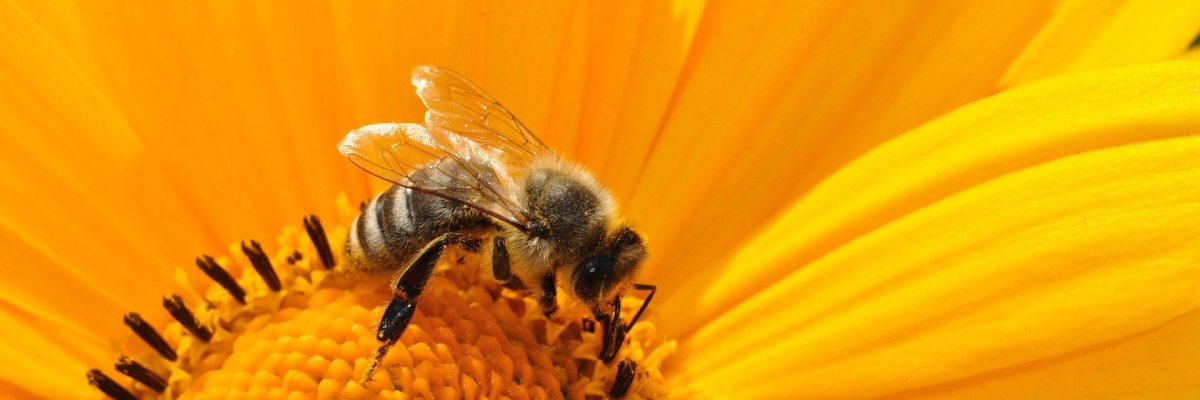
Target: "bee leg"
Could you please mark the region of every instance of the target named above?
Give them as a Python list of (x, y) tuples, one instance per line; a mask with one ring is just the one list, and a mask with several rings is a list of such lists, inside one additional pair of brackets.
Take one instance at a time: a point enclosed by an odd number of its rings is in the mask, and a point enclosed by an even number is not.
[(597, 320), (601, 322), (602, 332), (602, 343), (601, 350), (598, 357), (604, 364), (609, 364), (614, 360), (624, 340), (627, 327), (622, 325), (620, 317), (621, 303), (620, 305), (621, 295), (616, 295), (613, 300), (612, 307), (613, 311), (612, 315), (606, 315), (596, 310), (592, 310), (596, 315)]
[(610, 398), (620, 398), (625, 396), (633, 383), (637, 366), (637, 363), (627, 358), (619, 363), (609, 391)]
[(380, 321), (377, 333), (377, 340), (383, 343), (376, 352), (373, 362), (368, 368), (364, 375), (364, 382), (371, 381), (374, 370), (378, 367), (389, 348), (397, 342), (415, 313), (417, 301), (437, 264), (447, 244), (456, 243), (455, 236), (448, 234), (440, 237), (429, 243), (412, 263), (393, 283), (394, 297), (386, 308)]
[(541, 286), (542, 292), (539, 298), (539, 304), (547, 318), (557, 310), (556, 292), (557, 292), (555, 275), (553, 271), (544, 276), (541, 282)]
[(632, 289), (649, 291), (649, 293), (636, 313), (628, 324), (624, 324), (620, 321), (621, 295), (615, 296), (613, 302), (613, 314), (611, 318), (597, 309), (593, 311), (597, 320), (601, 322), (604, 334), (602, 347), (599, 357), (606, 364), (614, 359), (623, 343), (626, 333), (637, 323), (652, 300), (657, 290), (657, 286), (649, 284), (635, 283)]
[(498, 235), (493, 238), (493, 243), (492, 264), (493, 274), (496, 280), (503, 283), (508, 283), (512, 278), (509, 256), (504, 237)]
[(640, 318), (652, 300), (657, 290), (656, 285), (638, 283), (634, 283), (633, 288), (637, 290), (644, 290), (650, 292), (645, 299), (637, 312), (625, 328), (627, 330), (632, 328)]
[(511, 273), (510, 260), (504, 238), (496, 235), (493, 239), (492, 267), (494, 278), (505, 287), (514, 290), (523, 290), (526, 288), (524, 283), (516, 276)]

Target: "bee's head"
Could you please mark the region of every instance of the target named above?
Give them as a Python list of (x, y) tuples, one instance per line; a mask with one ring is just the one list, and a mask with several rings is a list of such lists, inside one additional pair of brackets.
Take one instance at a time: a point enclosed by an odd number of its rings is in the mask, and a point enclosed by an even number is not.
[(617, 294), (631, 279), (647, 253), (641, 238), (633, 229), (627, 226), (622, 226), (606, 237), (603, 244), (596, 253), (586, 258), (576, 266), (570, 278), (576, 297), (593, 308), (607, 306), (607, 301)]

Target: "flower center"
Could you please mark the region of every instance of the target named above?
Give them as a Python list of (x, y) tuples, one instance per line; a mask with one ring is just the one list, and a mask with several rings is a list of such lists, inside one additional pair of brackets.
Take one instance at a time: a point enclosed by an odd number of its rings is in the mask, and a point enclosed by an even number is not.
[[(481, 271), (477, 254), (446, 254), (418, 304), (418, 311), (398, 342), (387, 353), (369, 381), (363, 379), (381, 343), (376, 340), (375, 328), (391, 294), (386, 276), (375, 277), (345, 270), (341, 259), (347, 228), (341, 225), (326, 231), (315, 217), (305, 218), (305, 228), (285, 227), (272, 257), (259, 243), (251, 241), (235, 245), (230, 258), (199, 257), (196, 264), (218, 285), (204, 285), (207, 289), (164, 298), (164, 306), (172, 318), (161, 333), (135, 312), (126, 315), (126, 324), (153, 350), (121, 358), (116, 367), (124, 376), (116, 380), (96, 369), (89, 371), (88, 381), (112, 398), (461, 398), (546, 398), (661, 397), (671, 389), (659, 370), (662, 360), (676, 349), (675, 342), (662, 339), (646, 316), (628, 330), (618, 356), (608, 365), (597, 359), (603, 340), (600, 326), (586, 307), (562, 298), (555, 314), (546, 317), (535, 300), (506, 288)], [(636, 312), (642, 300), (627, 297), (622, 306), (625, 316)], [(342, 198), (342, 215), (349, 215), (349, 205)]]

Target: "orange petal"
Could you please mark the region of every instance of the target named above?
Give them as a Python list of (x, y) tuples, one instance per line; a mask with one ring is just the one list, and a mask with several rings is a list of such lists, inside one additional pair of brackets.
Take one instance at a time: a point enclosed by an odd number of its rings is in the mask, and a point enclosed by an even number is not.
[[(575, 136), (573, 148), (564, 148), (567, 154), (573, 153), (582, 164), (589, 167), (606, 182), (619, 176), (628, 179), (643, 165), (645, 155), (641, 153), (650, 146), (660, 128), (661, 119), (673, 98), (673, 90), (680, 76), (701, 15), (707, 4), (703, 1), (678, 1), (673, 4), (662, 2), (646, 2), (644, 7), (614, 7), (606, 3), (591, 4), (583, 39), (570, 44), (587, 50), (578, 60), (563, 60), (576, 63), (583, 76), (582, 92), (573, 101), (578, 102), (578, 117), (561, 128)], [(619, 194), (629, 189), (617, 187)]]
[[(0, 285), (16, 309), (36, 313), (62, 331), (59, 345), (84, 350), (80, 358), (94, 366), (98, 349), (111, 356), (117, 346), (106, 339), (126, 335), (118, 317), (125, 311), (158, 309), (159, 296), (170, 290), (173, 265), (188, 264), (195, 253), (222, 251), (230, 240), (271, 236), (279, 226), (313, 212), (329, 217), (335, 192), (349, 190), (354, 201), (368, 197), (370, 189), (385, 186), (342, 159), (333, 146), (347, 130), (369, 122), (419, 120), (422, 110), (407, 79), (411, 66), (426, 63), (454, 66), (475, 77), (535, 127), (548, 123), (551, 114), (570, 115), (570, 105), (552, 99), (572, 94), (560, 90), (560, 59), (578, 62), (578, 54), (565, 52), (569, 45), (585, 49), (570, 32), (604, 26), (602, 19), (561, 23), (587, 8), (554, 1), (534, 8), (499, 7), (473, 2), (350, 3), (303, 10), (288, 4), (146, 4), (116, 12), (103, 5), (11, 1), (0, 6), (0, 42), (5, 44), (0, 80), (9, 84), (0, 140), (0, 175), (14, 194), (0, 201), (0, 235), (10, 240), (2, 259), (15, 267), (0, 273)], [(696, 11), (654, 10), (653, 17), (695, 21)], [(645, 19), (649, 32), (684, 28)], [(560, 130), (548, 136), (572, 142), (573, 131)], [(188, 265), (191, 276), (180, 281), (208, 282)], [(667, 44), (676, 55), (685, 47), (671, 39)], [(20, 381), (11, 369), (0, 376)], [(658, 65), (652, 56), (638, 64)], [(83, 388), (82, 375), (70, 375)]]
[[(93, 396), (93, 392), (84, 384), (80, 384), (89, 366), (87, 362), (93, 359), (68, 351), (75, 346), (64, 345), (52, 331), (40, 329), (39, 316), (30, 314), (14, 309), (7, 304), (1, 304), (0, 309), (0, 326), (9, 327), (10, 331), (5, 335), (5, 343), (0, 348), (0, 356), (6, 361), (0, 364), (0, 374), (5, 382), (20, 382), (10, 391), (6, 390), (9, 384), (0, 384), (0, 391), (7, 398), (23, 398), (22, 394), (31, 392), (45, 398), (84, 398)], [(13, 327), (27, 327), (23, 329), (11, 329)]]
[[(154, 304), (159, 290), (152, 282), (169, 282), (166, 265), (176, 253), (171, 244), (190, 244), (199, 249), (208, 237), (195, 220), (172, 220), (186, 206), (173, 194), (165, 177), (140, 153), (145, 145), (111, 101), (93, 84), (96, 73), (75, 62), (53, 38), (23, 10), (8, 3), (2, 13), (6, 68), (0, 69), (0, 80), (10, 83), (10, 95), (0, 105), (7, 117), (0, 120), (0, 158), (4, 166), (0, 172), (9, 194), (0, 199), (0, 233), (8, 239), (4, 257), (15, 267), (0, 271), (0, 282), (9, 287), (7, 300), (44, 313), (55, 322), (111, 333), (119, 324), (117, 308)], [(88, 268), (93, 264), (111, 265), (109, 269)], [(96, 324), (105, 318), (112, 323)]]

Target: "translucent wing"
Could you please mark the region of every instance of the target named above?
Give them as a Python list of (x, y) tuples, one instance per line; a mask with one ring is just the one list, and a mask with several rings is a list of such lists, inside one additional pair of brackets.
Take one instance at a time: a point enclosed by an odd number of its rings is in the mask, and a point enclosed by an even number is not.
[(428, 129), (420, 124), (392, 123), (370, 125), (351, 131), (339, 145), (339, 151), (346, 155), (354, 164), (376, 176), (398, 185), (463, 203), (500, 220), (525, 230), (531, 215), (519, 205), (513, 194), (514, 181), (507, 168), (496, 159), (501, 153), (495, 149), (490, 149), (464, 137), (444, 129), (436, 128)]
[(481, 147), (498, 150), (495, 156), (507, 165), (528, 166), (538, 157), (553, 156), (553, 152), (547, 147), (498, 102), (467, 79), (454, 71), (434, 66), (420, 66), (413, 70), (412, 83), (417, 89), (417, 93), (428, 109), (425, 116), (426, 126), (431, 129), (443, 129), (456, 133), (478, 143)]

